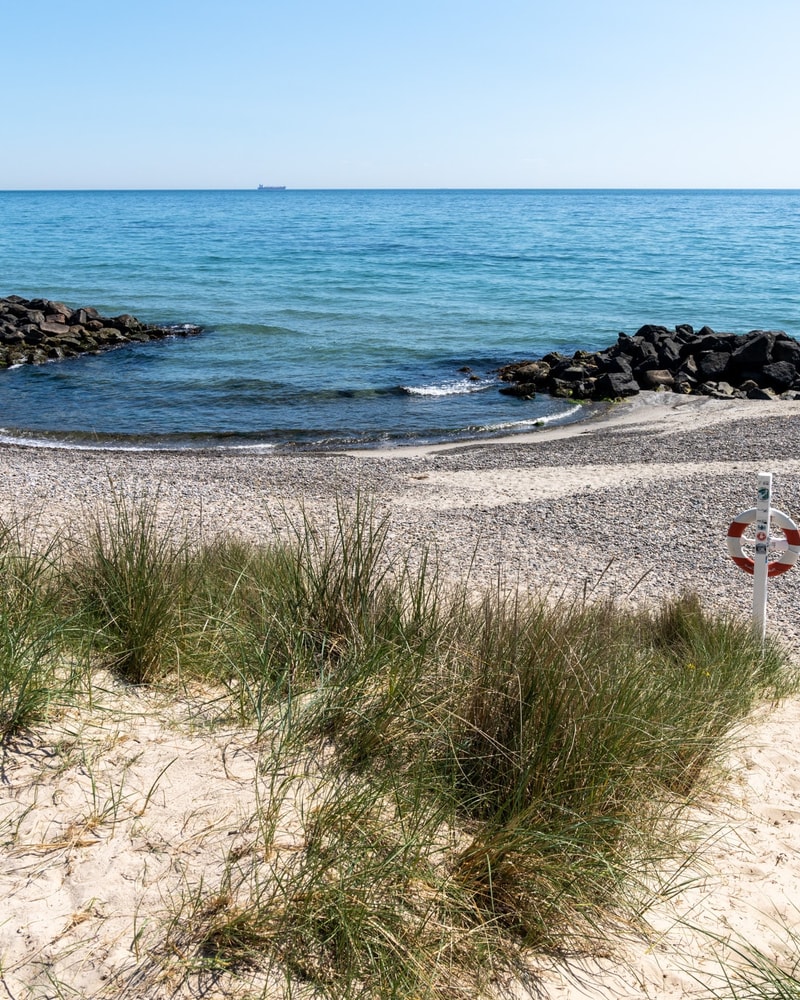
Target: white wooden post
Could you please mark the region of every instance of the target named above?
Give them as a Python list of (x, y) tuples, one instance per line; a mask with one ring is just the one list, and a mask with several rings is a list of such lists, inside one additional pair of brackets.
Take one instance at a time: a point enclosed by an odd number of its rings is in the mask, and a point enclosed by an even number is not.
[(753, 628), (763, 641), (766, 635), (768, 564), (768, 557), (770, 545), (770, 529), (772, 476), (772, 472), (759, 472), (758, 477), (758, 490), (755, 527), (756, 532), (753, 573)]
[[(771, 507), (772, 473), (761, 471), (758, 475), (757, 506), (743, 512), (733, 519), (728, 528), (727, 543), (728, 553), (739, 569), (753, 576), (753, 606), (752, 619), (754, 631), (760, 635), (763, 644), (766, 635), (768, 577), (780, 575), (793, 567), (800, 558), (800, 529), (790, 517), (781, 511)], [(755, 537), (752, 542), (743, 535), (750, 526), (755, 526)], [(743, 548), (743, 541), (754, 547), (754, 558), (750, 557)], [(769, 533), (773, 523), (781, 534), (773, 538)], [(770, 552), (776, 557), (773, 562), (769, 561)]]

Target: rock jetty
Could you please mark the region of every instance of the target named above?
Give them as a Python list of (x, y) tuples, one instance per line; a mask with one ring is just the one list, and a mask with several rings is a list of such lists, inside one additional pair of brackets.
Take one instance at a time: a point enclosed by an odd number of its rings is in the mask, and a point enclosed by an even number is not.
[(92, 307), (71, 308), (63, 303), (39, 298), (29, 300), (13, 295), (6, 298), (0, 298), (0, 368), (26, 363), (37, 364), (87, 353), (96, 353), (130, 343), (157, 340), (173, 336), (187, 336), (200, 333), (201, 327), (187, 324), (160, 326), (145, 324), (133, 316), (125, 314), (114, 317), (105, 317)]
[(643, 390), (662, 390), (720, 398), (777, 399), (800, 400), (800, 342), (781, 331), (755, 330), (745, 334), (718, 333), (706, 326), (696, 332), (690, 325), (679, 325), (673, 330), (654, 325), (644, 325), (632, 337), (620, 332), (616, 344), (600, 352), (578, 351), (570, 357), (552, 352), (537, 360), (515, 363), (501, 368), (497, 375), (506, 385), (499, 391), (531, 399), (537, 392), (579, 400), (611, 400), (632, 396)]

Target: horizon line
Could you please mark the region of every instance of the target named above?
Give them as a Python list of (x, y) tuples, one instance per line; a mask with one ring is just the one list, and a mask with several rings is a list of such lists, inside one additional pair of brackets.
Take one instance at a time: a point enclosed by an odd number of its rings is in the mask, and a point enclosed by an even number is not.
[[(590, 192), (594, 193), (635, 192), (706, 192), (710, 193), (729, 192), (758, 192), (791, 193), (800, 191), (800, 187), (742, 187), (630, 186), (595, 187), (591, 186), (550, 186), (536, 187), (458, 186), (454, 187), (440, 186), (410, 187), (298, 187), (280, 186), (282, 187), (261, 189), (267, 193), (312, 192), (539, 192), (565, 193)], [(29, 193), (119, 193), (202, 192), (259, 192), (257, 187), (84, 187), (0, 188), (0, 194)]]

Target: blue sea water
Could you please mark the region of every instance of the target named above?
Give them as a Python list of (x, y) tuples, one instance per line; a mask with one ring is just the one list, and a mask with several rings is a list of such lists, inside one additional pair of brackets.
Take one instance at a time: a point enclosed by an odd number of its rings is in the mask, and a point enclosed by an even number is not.
[(99, 355), (0, 371), (0, 439), (116, 446), (341, 447), (466, 439), (530, 429), (540, 422), (575, 419), (581, 408), (546, 397), (526, 401), (499, 394), (495, 371), (502, 364), (555, 351), (601, 348), (646, 323), (705, 325), (736, 332), (765, 327), (800, 335), (800, 191), (251, 191), (0, 192), (0, 296), (16, 294), (96, 307), (105, 314), (131, 313), (150, 323), (197, 323), (205, 329), (199, 337), (132, 346)]

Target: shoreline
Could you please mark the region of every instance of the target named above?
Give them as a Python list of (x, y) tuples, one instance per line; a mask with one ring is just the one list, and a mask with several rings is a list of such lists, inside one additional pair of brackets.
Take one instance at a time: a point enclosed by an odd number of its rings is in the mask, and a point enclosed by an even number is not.
[[(445, 575), (481, 584), (503, 575), (526, 588), (614, 596), (639, 603), (691, 588), (714, 607), (747, 614), (748, 587), (727, 556), (725, 536), (732, 517), (753, 505), (757, 472), (775, 472), (773, 505), (800, 521), (800, 403), (689, 398), (667, 393), (643, 393), (588, 420), (504, 438), (418, 447), (312, 453), (188, 450), (139, 452), (0, 446), (0, 511), (30, 520), (41, 538), (76, 531), (114, 498), (157, 502), (164, 523), (212, 535), (225, 531), (267, 542), (281, 523), (303, 511), (324, 524), (333, 523), (337, 501), (346, 505), (366, 496), (389, 521), (393, 553), (433, 548)], [(800, 605), (800, 571), (783, 575), (772, 584), (771, 626), (799, 644), (800, 628), (791, 607)]]
[(592, 408), (585, 418), (498, 437), (427, 445), (392, 446), (369, 449), (344, 449), (340, 452), (355, 457), (365, 454), (383, 458), (422, 457), (463, 448), (499, 445), (525, 445), (569, 439), (589, 433), (637, 427), (652, 429), (652, 425), (666, 423), (672, 429), (697, 424), (703, 417), (707, 425), (739, 419), (756, 419), (769, 416), (782, 416), (786, 411), (800, 414), (800, 406), (784, 401), (767, 402), (763, 401), (722, 400), (701, 396), (685, 396), (667, 392), (643, 392), (625, 401), (596, 404), (589, 404)]
[(159, 442), (156, 435), (151, 435), (154, 443), (147, 443), (134, 436), (122, 435), (117, 438), (105, 434), (110, 443), (104, 444), (92, 439), (88, 432), (71, 431), (63, 432), (73, 438), (57, 436), (62, 432), (49, 430), (41, 431), (16, 428), (0, 430), (0, 448), (9, 447), (56, 450), (137, 453), (204, 453), (314, 455), (350, 453), (354, 455), (448, 447), (512, 440), (519, 436), (536, 435), (549, 428), (568, 427), (575, 423), (585, 424), (614, 405), (610, 402), (579, 403), (575, 401), (567, 412), (512, 422), (513, 426), (522, 424), (536, 429), (498, 433), (485, 429), (473, 434), (422, 443), (401, 439), (388, 443), (376, 439), (359, 445), (350, 443), (344, 438), (325, 444), (289, 440), (240, 443), (215, 443), (213, 439), (208, 442), (200, 432), (191, 436), (204, 443), (179, 443), (167, 434), (163, 443)]
[(358, 447), (294, 447), (288, 444), (218, 445), (181, 446), (173, 445), (120, 445), (76, 444), (23, 439), (18, 440), (0, 439), (0, 453), (6, 450), (79, 453), (107, 455), (150, 455), (303, 458), (321, 458), (345, 455), (354, 458), (417, 458), (474, 448), (526, 445), (569, 439), (589, 433), (639, 428), (651, 431), (655, 425), (666, 425), (671, 430), (697, 429), (700, 422), (707, 426), (739, 420), (754, 420), (800, 414), (800, 402), (783, 400), (765, 401), (724, 399), (659, 391), (642, 391), (637, 396), (617, 401), (580, 404), (586, 415), (582, 418), (553, 421), (535, 429), (504, 434), (421, 444), (377, 444)]

